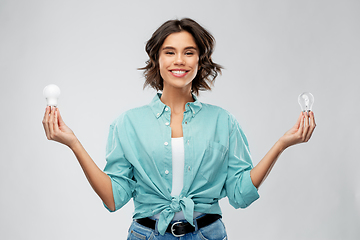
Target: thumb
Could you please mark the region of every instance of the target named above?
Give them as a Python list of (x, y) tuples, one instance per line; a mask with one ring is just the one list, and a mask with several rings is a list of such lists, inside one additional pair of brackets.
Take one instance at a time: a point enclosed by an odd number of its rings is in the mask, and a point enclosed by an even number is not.
[(301, 121), (303, 117), (303, 112), (301, 112), (300, 115), (297, 120), (296, 124), (293, 126), (298, 129), (300, 127)]
[(66, 125), (65, 124), (61, 116), (60, 111), (57, 107), (58, 119), (58, 121), (60, 126), (62, 125)]

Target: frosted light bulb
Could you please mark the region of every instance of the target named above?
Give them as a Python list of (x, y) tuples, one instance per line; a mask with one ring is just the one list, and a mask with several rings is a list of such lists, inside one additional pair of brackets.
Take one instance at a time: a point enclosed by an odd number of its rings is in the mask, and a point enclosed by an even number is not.
[(57, 85), (51, 84), (45, 87), (43, 91), (43, 94), (46, 99), (48, 107), (49, 106), (57, 106), (58, 99), (60, 95), (60, 89)]
[(312, 94), (308, 92), (303, 92), (305, 93), (300, 94), (298, 98), (298, 101), (300, 105), (302, 111), (304, 112), (308, 112), (312, 110), (312, 106), (314, 102), (314, 98)]

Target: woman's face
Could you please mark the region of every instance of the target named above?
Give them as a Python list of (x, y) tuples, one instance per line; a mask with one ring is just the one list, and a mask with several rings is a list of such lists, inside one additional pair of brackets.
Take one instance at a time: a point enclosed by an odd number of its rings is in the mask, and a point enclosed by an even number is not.
[(191, 82), (195, 77), (198, 71), (199, 51), (193, 37), (190, 33), (186, 31), (175, 33), (170, 34), (165, 40), (159, 51), (159, 65), (161, 77), (163, 78), (163, 83), (164, 89), (170, 87), (177, 88), (181, 88), (185, 90), (191, 90)]

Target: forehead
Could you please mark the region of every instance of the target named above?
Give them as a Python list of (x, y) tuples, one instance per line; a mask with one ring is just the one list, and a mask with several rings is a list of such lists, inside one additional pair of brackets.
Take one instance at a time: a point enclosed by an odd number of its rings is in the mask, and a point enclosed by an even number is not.
[(179, 32), (173, 33), (166, 37), (162, 46), (163, 47), (172, 46), (170, 47), (181, 48), (185, 48), (191, 46), (197, 48), (197, 46), (193, 37), (189, 32), (185, 31), (183, 31)]

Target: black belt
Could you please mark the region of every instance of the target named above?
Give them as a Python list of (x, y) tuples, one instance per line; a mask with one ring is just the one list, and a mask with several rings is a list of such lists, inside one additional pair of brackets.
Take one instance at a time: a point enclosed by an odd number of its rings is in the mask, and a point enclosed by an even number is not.
[[(178, 221), (169, 226), (166, 230), (166, 232), (172, 233), (175, 237), (179, 237), (184, 235), (195, 231), (195, 227), (194, 227), (188, 222), (182, 222)], [(202, 217), (196, 219), (198, 228), (199, 229), (208, 225), (212, 223), (221, 218), (221, 215), (217, 214), (207, 214)], [(144, 226), (155, 230), (156, 222), (155, 220), (148, 218), (143, 218), (139, 219), (135, 219), (136, 222)]]

